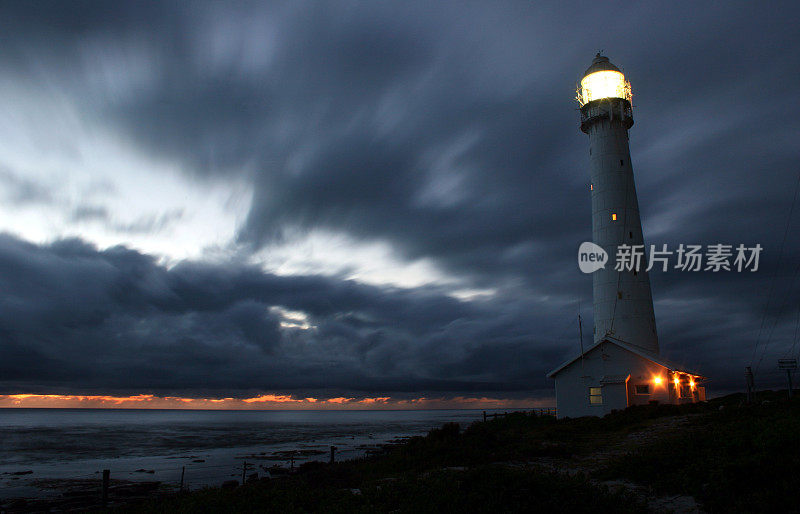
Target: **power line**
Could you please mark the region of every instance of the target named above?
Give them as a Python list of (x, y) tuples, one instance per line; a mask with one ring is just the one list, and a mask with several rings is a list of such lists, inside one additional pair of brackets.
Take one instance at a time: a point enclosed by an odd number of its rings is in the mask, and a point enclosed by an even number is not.
[(798, 309), (796, 322), (792, 346), (790, 351), (789, 356), (797, 358), (794, 353), (796, 345), (798, 341), (798, 333), (800, 330), (800, 305)]
[(794, 283), (800, 271), (800, 262), (798, 265), (795, 270), (789, 283), (788, 289), (784, 300), (778, 310), (776, 314), (775, 320), (771, 328), (766, 341), (765, 341), (760, 359), (756, 367), (756, 372), (766, 354), (767, 348), (772, 338), (772, 336), (777, 326), (783, 312), (791, 296)]
[[(779, 248), (779, 253), (778, 258), (771, 282), (767, 300), (753, 353), (751, 360), (751, 367), (755, 360), (768, 313), (775, 287), (776, 280), (779, 272), (787, 238), (800, 187), (800, 171), (798, 171), (798, 177), (793, 196), (781, 244)], [(765, 342), (761, 357), (758, 362), (755, 368), (754, 374), (756, 373), (766, 353), (766, 349), (769, 342), (769, 339)]]

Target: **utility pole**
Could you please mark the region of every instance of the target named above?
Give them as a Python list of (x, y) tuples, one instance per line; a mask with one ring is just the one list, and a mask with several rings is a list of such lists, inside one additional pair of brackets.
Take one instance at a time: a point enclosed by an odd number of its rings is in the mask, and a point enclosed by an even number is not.
[(754, 399), (754, 382), (753, 373), (751, 367), (747, 366), (745, 369), (746, 389), (747, 392), (746, 397), (747, 403), (753, 403)]
[(790, 400), (792, 396), (792, 379), (791, 375), (793, 371), (797, 369), (797, 360), (793, 358), (789, 359), (778, 359), (778, 366), (780, 370), (785, 370), (787, 374), (788, 386), (788, 396)]

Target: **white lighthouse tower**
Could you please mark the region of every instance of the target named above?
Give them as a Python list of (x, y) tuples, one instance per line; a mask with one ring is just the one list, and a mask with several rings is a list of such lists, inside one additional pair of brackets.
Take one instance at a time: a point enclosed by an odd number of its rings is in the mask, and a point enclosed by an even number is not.
[[(591, 346), (550, 372), (548, 376), (555, 379), (558, 417), (598, 416), (633, 405), (653, 402), (684, 403), (705, 400), (705, 389), (699, 385), (703, 377), (667, 361), (660, 356), (651, 289), (648, 274), (641, 222), (628, 142), (628, 131), (633, 124), (630, 84), (619, 69), (599, 52), (582, 77), (577, 93), (581, 116), (580, 129), (589, 136), (593, 242), (603, 248), (610, 258), (606, 266), (593, 273), (594, 342)], [(618, 249), (639, 256), (640, 263), (618, 270), (614, 264)]]
[[(612, 261), (620, 245), (642, 248), (644, 244), (638, 203), (628, 142), (628, 130), (633, 124), (630, 84), (618, 68), (611, 63), (608, 58), (598, 53), (581, 80), (578, 93), (581, 115), (581, 130), (589, 136), (593, 242), (604, 249)], [(616, 271), (611, 264), (593, 274), (594, 341), (598, 342), (608, 335), (655, 354), (659, 354), (659, 349), (650, 283), (646, 270), (647, 264), (643, 255), (639, 269)]]

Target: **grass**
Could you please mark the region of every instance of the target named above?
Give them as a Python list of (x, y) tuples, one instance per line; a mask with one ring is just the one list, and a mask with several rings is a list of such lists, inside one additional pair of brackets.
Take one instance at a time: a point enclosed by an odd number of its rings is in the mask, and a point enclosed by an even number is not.
[(420, 475), (404, 473), (389, 478), (364, 480), (358, 489), (341, 488), (326, 480), (321, 483), (302, 475), (265, 484), (249, 484), (234, 490), (206, 489), (184, 496), (142, 505), (133, 510), (144, 512), (238, 512), (277, 512), (286, 513), (301, 512), (362, 513), (385, 512), (418, 513), (433, 512), (516, 512), (553, 511), (609, 513), (646, 512), (643, 504), (630, 495), (593, 484), (584, 476), (566, 477), (557, 473), (547, 473), (501, 466), (478, 466), (464, 470), (440, 469)]
[(290, 477), (256, 482), (232, 490), (208, 489), (125, 508), (135, 512), (492, 512), (564, 511), (573, 512), (647, 512), (642, 494), (609, 489), (603, 481), (624, 479), (649, 488), (655, 495), (692, 495), (709, 512), (753, 512), (798, 511), (794, 497), (800, 486), (800, 400), (788, 402), (773, 394), (769, 403), (747, 406), (738, 395), (701, 404), (677, 406), (657, 405), (633, 407), (604, 417), (561, 420), (524, 413), (511, 413), (506, 417), (474, 424), (464, 429), (452, 423), (389, 448), (382, 455), (336, 464), (306, 463)]
[(595, 475), (599, 478), (623, 477), (652, 487), (656, 493), (693, 495), (710, 512), (798, 512), (797, 493), (800, 489), (800, 398), (791, 402), (780, 401), (762, 405), (731, 407), (691, 419), (689, 425), (676, 432), (662, 437), (614, 460)]

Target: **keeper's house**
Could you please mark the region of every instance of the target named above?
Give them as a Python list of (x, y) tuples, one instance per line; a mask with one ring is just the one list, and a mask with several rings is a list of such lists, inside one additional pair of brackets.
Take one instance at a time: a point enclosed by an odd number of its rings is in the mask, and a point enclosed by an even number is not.
[(548, 377), (555, 379), (558, 417), (602, 416), (614, 410), (624, 409), (628, 406), (646, 404), (651, 401), (673, 404), (690, 403), (705, 400), (705, 388), (698, 385), (704, 377), (668, 362), (661, 357), (612, 337), (608, 336), (580, 354), (564, 363), (549, 373)]

